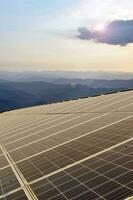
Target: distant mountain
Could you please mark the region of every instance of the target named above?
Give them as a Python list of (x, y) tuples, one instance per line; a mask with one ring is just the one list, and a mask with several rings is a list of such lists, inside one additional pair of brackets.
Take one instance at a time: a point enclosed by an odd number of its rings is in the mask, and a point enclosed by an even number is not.
[(122, 80), (126, 80), (133, 79), (133, 73), (114, 72), (100, 72), (102, 71), (96, 72), (88, 71), (84, 72), (64, 71), (45, 71), (37, 72), (33, 71), (23, 72), (12, 72), (0, 71), (0, 79), (2, 80), (13, 81), (22, 82), (41, 81), (48, 82), (52, 82), (58, 79), (87, 79), (110, 80), (115, 80), (113, 79)]
[(110, 88), (111, 89), (105, 88), (91, 88), (86, 85), (82, 85), (78, 84), (74, 85), (68, 84), (57, 84), (42, 82), (5, 82), (1, 83), (0, 84), (0, 110), (1, 112), (14, 109), (27, 107), (37, 105), (50, 103), (55, 102), (59, 102), (64, 100), (68, 100), (87, 96), (91, 96), (108, 93), (108, 92), (112, 92), (121, 90), (122, 89), (118, 89)]
[(11, 83), (0, 83), (0, 111), (2, 112), (4, 111), (13, 109), (18, 108), (31, 106), (35, 104), (36, 102), (36, 98), (35, 100), (34, 95), (28, 93), (28, 94), (25, 92), (20, 91), (22, 90), (17, 89), (14, 87), (13, 87)]
[(65, 79), (61, 78), (63, 79), (57, 79), (53, 81), (53, 83), (58, 84), (68, 84), (75, 85), (79, 84), (81, 85), (85, 85), (92, 88), (109, 88), (107, 89), (111, 88), (120, 89), (118, 88), (132, 89), (133, 87), (133, 79), (129, 80), (103, 80), (93, 79), (95, 80), (91, 79)]
[(133, 89), (133, 73), (126, 73), (88, 72), (63, 72), (59, 71), (55, 72), (50, 72), (46, 71), (42, 72), (10, 72), (0, 71), (0, 112), (4, 111), (18, 108), (22, 108), (37, 105), (63, 101), (64, 100), (68, 100), (88, 96), (92, 96), (110, 92), (118, 91), (124, 89)]

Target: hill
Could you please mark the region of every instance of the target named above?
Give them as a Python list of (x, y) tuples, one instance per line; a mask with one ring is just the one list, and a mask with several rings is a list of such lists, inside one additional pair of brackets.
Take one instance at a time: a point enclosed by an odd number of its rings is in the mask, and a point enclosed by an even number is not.
[(4, 83), (0, 83), (0, 110), (1, 112), (13, 109), (22, 108), (32, 106), (49, 103), (56, 102), (78, 98), (81, 98), (87, 96), (92, 96), (111, 92), (118, 91), (123, 88), (101, 88), (103, 87), (93, 88), (86, 86), (88, 85), (75, 84), (77, 85), (67, 84), (60, 84), (41, 82), (2, 82)]

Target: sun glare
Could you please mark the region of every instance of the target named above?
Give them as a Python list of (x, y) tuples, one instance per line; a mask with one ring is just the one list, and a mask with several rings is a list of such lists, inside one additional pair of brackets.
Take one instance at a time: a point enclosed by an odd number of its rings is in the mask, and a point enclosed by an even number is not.
[(95, 26), (94, 29), (96, 31), (101, 31), (101, 32), (105, 30), (105, 24), (99, 24)]

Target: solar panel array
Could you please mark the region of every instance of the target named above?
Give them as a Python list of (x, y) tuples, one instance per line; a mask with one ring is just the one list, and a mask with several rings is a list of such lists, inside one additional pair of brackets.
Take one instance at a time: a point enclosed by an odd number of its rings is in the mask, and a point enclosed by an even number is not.
[(133, 199), (133, 91), (122, 92), (94, 97), (87, 98), (46, 105), (6, 112), (0, 115), (0, 200), (32, 200), (36, 199), (43, 200), (116, 200)]

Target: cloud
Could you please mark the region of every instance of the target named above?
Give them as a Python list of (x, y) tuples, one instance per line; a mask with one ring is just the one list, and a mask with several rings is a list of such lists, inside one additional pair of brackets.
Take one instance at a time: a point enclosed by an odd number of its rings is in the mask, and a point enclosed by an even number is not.
[(81, 27), (78, 29), (78, 33), (79, 33), (77, 37), (82, 40), (92, 40), (99, 43), (104, 43), (114, 45), (119, 45), (124, 46), (130, 43), (133, 43), (133, 20), (116, 20), (107, 24), (104, 30), (102, 31), (100, 31), (89, 29), (86, 27)]

